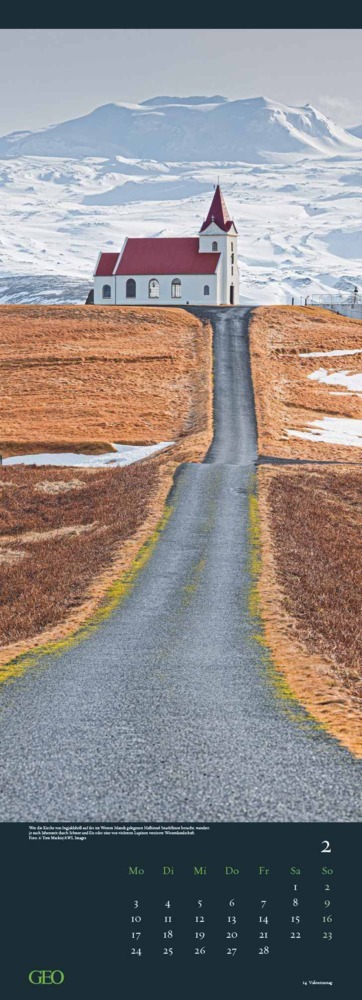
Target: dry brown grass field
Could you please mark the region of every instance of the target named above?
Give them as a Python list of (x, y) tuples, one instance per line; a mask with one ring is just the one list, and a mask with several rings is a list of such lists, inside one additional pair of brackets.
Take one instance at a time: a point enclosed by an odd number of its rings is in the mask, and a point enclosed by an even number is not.
[[(361, 394), (344, 389), (342, 385), (328, 385), (307, 377), (322, 367), (330, 372), (362, 372), (362, 322), (345, 318), (323, 309), (285, 306), (261, 307), (252, 316), (250, 328), (251, 361), (255, 394), (258, 431), (259, 454), (267, 456), (321, 460), (362, 461), (361, 449), (357, 447), (305, 440), (288, 434), (290, 430), (309, 431), (309, 423), (324, 417), (343, 417), (362, 418)], [(338, 356), (305, 358), (300, 355), (314, 352), (324, 352), (332, 350), (356, 350), (361, 353)]]
[(204, 363), (205, 350), (210, 345), (210, 331), (194, 316), (180, 309), (73, 306), (0, 306), (0, 376), (2, 388), (0, 404), (0, 451), (3, 455), (47, 449), (101, 451), (114, 442), (141, 444), (172, 440), (204, 428), (203, 420), (209, 389), (207, 368)]
[(268, 640), (277, 663), (282, 667), (293, 691), (324, 725), (355, 752), (362, 757), (362, 645), (361, 622), (362, 562), (362, 517), (361, 504), (362, 470), (346, 465), (325, 467), (308, 465), (300, 468), (260, 467), (258, 471), (259, 502), (261, 517), (262, 565), (260, 584), (261, 608)]
[[(362, 324), (319, 309), (286, 307), (264, 307), (255, 312), (251, 322), (251, 353), (258, 428), (259, 455), (343, 464), (292, 466), (259, 466), (258, 478), (262, 563), (259, 591), (266, 636), (276, 663), (283, 671), (293, 692), (324, 726), (358, 755), (362, 756), (362, 664), (360, 599), (362, 590), (361, 499), (362, 479), (361, 450), (357, 447), (303, 440), (287, 434), (288, 429), (306, 429), (309, 422), (325, 416), (361, 417), (361, 395), (350, 391), (339, 394), (343, 387), (322, 384), (306, 377), (320, 368), (335, 372), (362, 372)], [(355, 354), (306, 358), (300, 355), (334, 350), (360, 352)]]
[(173, 439), (175, 446), (150, 459), (126, 468), (97, 469), (8, 466), (0, 468), (0, 562), (2, 582), (0, 629), (0, 664), (30, 647), (64, 636), (78, 627), (98, 608), (107, 589), (126, 571), (159, 522), (175, 469), (180, 462), (202, 460), (212, 437), (212, 359), (210, 327), (182, 310), (23, 306), (0, 308), (1, 380), (5, 387), (0, 404), (0, 450), (4, 455), (47, 450), (102, 451), (113, 443), (150, 443)]
[(284, 588), (284, 606), (299, 623), (300, 633), (309, 647), (331, 656), (346, 676), (352, 688), (362, 695), (360, 602), (362, 587), (362, 514), (360, 504), (362, 481), (362, 473), (352, 468), (333, 466), (327, 470), (308, 466), (301, 469), (260, 469), (260, 476), (268, 500), (270, 524), (275, 540), (277, 554), (276, 565), (278, 581)]
[(98, 470), (43, 468), (20, 466), (0, 469), (0, 556), (2, 587), (0, 627), (0, 643), (4, 645), (32, 636), (61, 621), (82, 602), (89, 585), (109, 565), (119, 543), (133, 535), (146, 517), (159, 480), (159, 458), (157, 462), (145, 462), (122, 469)]

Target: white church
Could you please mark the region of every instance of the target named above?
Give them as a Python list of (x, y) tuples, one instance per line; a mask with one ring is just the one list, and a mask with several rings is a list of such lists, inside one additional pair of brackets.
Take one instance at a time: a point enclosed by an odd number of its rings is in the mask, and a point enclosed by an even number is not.
[(239, 284), (237, 258), (237, 232), (234, 222), (230, 219), (221, 190), (218, 183), (206, 218), (197, 237), (175, 238), (126, 238), (120, 252), (103, 252), (99, 255), (94, 276), (94, 303), (116, 305), (134, 304), (141, 305), (157, 304), (162, 305), (237, 305), (239, 301)]

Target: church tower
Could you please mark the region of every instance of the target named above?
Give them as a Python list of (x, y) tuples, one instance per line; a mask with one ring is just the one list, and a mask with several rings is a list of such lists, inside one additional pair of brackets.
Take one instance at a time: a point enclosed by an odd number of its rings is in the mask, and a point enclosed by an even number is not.
[(220, 254), (220, 264), (218, 268), (218, 301), (220, 305), (239, 305), (239, 281), (237, 257), (237, 230), (234, 223), (230, 218), (219, 183), (216, 187), (210, 208), (207, 217), (202, 226), (199, 235), (199, 251), (203, 253), (215, 252)]

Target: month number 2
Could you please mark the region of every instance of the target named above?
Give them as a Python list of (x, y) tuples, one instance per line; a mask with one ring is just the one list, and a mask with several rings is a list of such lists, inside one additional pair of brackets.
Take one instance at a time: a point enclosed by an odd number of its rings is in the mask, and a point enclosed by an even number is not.
[(330, 842), (327, 840), (323, 840), (322, 842), (322, 846), (321, 853), (331, 853), (331, 849)]

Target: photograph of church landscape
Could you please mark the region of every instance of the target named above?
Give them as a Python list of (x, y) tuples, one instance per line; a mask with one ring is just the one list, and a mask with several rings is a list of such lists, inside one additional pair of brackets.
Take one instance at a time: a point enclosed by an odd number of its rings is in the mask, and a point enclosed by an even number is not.
[[(362, 124), (360, 31), (298, 31), (300, 48), (289, 45), (296, 31), (248, 30), (1, 30), (0, 77), (26, 72), (30, 87), (14, 92), (0, 115), (0, 456), (0, 740), (2, 759), (1, 822), (247, 823), (354, 822), (362, 820), (361, 506), (362, 388)], [(334, 58), (356, 70), (336, 80)]]

